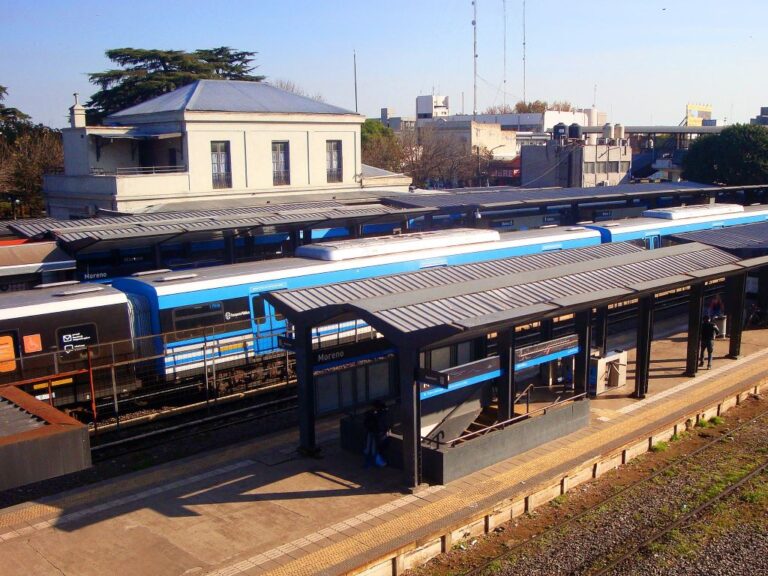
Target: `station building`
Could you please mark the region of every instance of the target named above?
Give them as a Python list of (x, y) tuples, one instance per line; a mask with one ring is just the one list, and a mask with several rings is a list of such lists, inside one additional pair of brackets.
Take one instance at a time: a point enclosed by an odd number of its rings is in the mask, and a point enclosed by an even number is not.
[(370, 185), (382, 190), (407, 190), (410, 179), (401, 175), (375, 173), (367, 180), (361, 161), (360, 127), (365, 118), (351, 111), (281, 90), (266, 83), (235, 81), (200, 80), (169, 93), (108, 116), (102, 126), (86, 126), (85, 108), (76, 102), (70, 110), (70, 128), (63, 130), (65, 165), (63, 174), (48, 175), (43, 183), (48, 216), (67, 219), (92, 216), (99, 212), (139, 212), (158, 205), (204, 201), (256, 201), (300, 194), (331, 192), (342, 195)]

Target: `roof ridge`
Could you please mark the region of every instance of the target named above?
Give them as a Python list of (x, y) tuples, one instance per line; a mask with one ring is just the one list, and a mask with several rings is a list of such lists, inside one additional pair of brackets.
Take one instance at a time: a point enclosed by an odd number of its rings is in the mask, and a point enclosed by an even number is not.
[(193, 82), (194, 86), (191, 90), (189, 94), (181, 107), (181, 111), (186, 111), (193, 104), (193, 100), (196, 100), (201, 83), (207, 81), (203, 79), (198, 79)]

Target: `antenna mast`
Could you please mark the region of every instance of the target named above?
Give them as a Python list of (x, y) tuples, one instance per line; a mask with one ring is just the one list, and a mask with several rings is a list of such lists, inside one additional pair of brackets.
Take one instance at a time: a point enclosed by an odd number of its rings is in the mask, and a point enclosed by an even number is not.
[(355, 112), (358, 113), (358, 92), (357, 81), (356, 58), (356, 53), (353, 49), (353, 60), (354, 82), (355, 108)]
[(523, 102), (527, 104), (526, 91), (526, 2), (527, 1), (523, 0), (523, 63)]
[(475, 119), (477, 114), (477, 57), (478, 59), (477, 50), (477, 28), (476, 24), (477, 16), (477, 0), (472, 0), (473, 10), (473, 18), (472, 22), (473, 30), (473, 52), (474, 74), (474, 83), (473, 87), (474, 91), (473, 102), (473, 119)]
[(503, 0), (503, 36), (504, 34), (503, 43), (503, 108), (506, 112), (507, 79), (507, 66), (506, 62), (507, 50), (507, 23), (506, 0)]

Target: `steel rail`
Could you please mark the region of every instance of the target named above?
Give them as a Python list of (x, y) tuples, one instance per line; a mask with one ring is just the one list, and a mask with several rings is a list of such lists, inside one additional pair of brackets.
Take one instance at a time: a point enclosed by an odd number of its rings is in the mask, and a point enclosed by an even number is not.
[(682, 516), (639, 544), (635, 546), (620, 557), (616, 559), (606, 566), (593, 573), (586, 572), (595, 576), (601, 576), (608, 573), (618, 566), (630, 559), (639, 551), (668, 534), (693, 518), (723, 498), (731, 494), (755, 477), (765, 471), (768, 466), (768, 461), (765, 461), (755, 469), (727, 488), (702, 504), (690, 512)]

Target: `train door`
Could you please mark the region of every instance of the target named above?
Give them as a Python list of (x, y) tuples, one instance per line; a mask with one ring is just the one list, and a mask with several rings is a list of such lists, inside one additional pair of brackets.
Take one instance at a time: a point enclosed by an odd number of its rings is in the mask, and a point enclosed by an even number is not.
[(250, 294), (249, 301), (251, 316), (251, 320), (254, 343), (253, 348), (255, 354), (261, 354), (275, 351), (277, 348), (277, 336), (284, 333), (286, 328), (285, 318), (274, 310), (270, 304), (266, 302), (262, 294), (254, 292)]
[(661, 235), (652, 235), (650, 236), (646, 236), (644, 239), (645, 248), (651, 250), (661, 248)]

